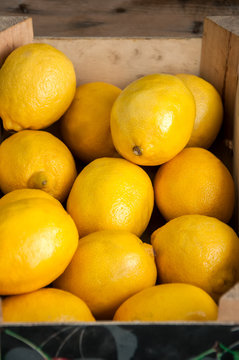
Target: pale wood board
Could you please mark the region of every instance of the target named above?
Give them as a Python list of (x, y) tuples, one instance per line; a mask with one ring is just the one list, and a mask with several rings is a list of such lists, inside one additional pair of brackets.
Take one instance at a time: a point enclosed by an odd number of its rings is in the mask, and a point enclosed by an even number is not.
[(29, 43), (33, 41), (33, 36), (32, 19), (23, 17), (4, 17), (0, 22), (0, 66), (11, 51), (20, 46)]
[(33, 40), (35, 41), (49, 44), (64, 52), (73, 62), (76, 72), (78, 85), (83, 83), (95, 81), (103, 81), (108, 82), (123, 88), (130, 82), (138, 78), (148, 74), (164, 72), (173, 74), (181, 72), (199, 74), (201, 43), (201, 38), (178, 39), (168, 38), (67, 38), (44, 38), (38, 37)]
[(31, 16), (33, 19), (35, 34), (39, 36), (140, 36), (200, 36), (202, 33), (203, 21), (205, 17), (215, 15), (239, 15), (239, 0), (207, 0), (203, 1), (193, 0), (89, 0), (63, 0), (0, 0), (0, 15), (17, 15), (22, 14)]
[[(229, 120), (234, 118), (236, 102), (235, 101), (236, 97), (236, 93), (238, 81), (238, 70), (237, 72), (239, 61), (239, 33), (231, 33), (229, 44), (228, 56), (227, 60), (225, 78), (224, 86), (223, 91), (223, 96), (225, 107), (225, 115)], [(232, 128), (229, 128), (229, 137), (231, 137), (231, 132), (233, 133), (234, 129), (234, 125), (232, 120)], [(239, 28), (239, 16), (237, 20), (238, 24), (238, 30)], [(239, 144), (237, 141), (237, 147)]]
[(228, 139), (232, 139), (233, 135), (234, 119), (235, 100), (237, 83), (238, 79), (237, 68), (239, 60), (239, 17), (228, 16), (230, 17), (212, 17), (205, 20), (204, 27), (204, 31), (202, 43), (201, 65), (200, 72), (201, 76), (207, 80), (215, 86), (223, 98), (225, 113), (225, 124), (224, 129), (225, 135)]
[[(233, 165), (234, 175), (234, 179), (236, 186), (236, 199), (238, 200), (239, 198), (239, 161), (238, 163), (239, 155), (239, 81), (237, 84), (237, 88), (235, 101), (236, 107), (235, 105), (234, 125), (234, 133), (233, 137), (234, 151)], [(237, 202), (236, 211), (236, 216), (237, 222), (236, 226), (237, 230), (237, 233), (239, 233), (239, 206), (238, 201)], [(238, 67), (238, 77), (239, 75), (239, 65)], [(239, 295), (238, 297), (238, 304), (239, 302)]]
[(219, 304), (218, 319), (219, 322), (226, 322), (224, 323), (231, 322), (239, 322), (239, 283), (236, 285), (220, 298)]
[(28, 19), (28, 17), (24, 16), (1, 16), (0, 27), (0, 32), (1, 32), (8, 29), (10, 32), (10, 28), (19, 23), (21, 23)]
[[(223, 137), (232, 149), (233, 153), (233, 173), (236, 192), (235, 229), (239, 230), (238, 226), (239, 222), (238, 217), (239, 172), (238, 160), (239, 156), (239, 102), (238, 77), (239, 53), (239, 17), (233, 17), (212, 17), (206, 20), (204, 26), (204, 32), (203, 36), (200, 74), (217, 88), (223, 99), (225, 112), (224, 117)], [(239, 283), (220, 298), (218, 320), (220, 322), (239, 322)]]

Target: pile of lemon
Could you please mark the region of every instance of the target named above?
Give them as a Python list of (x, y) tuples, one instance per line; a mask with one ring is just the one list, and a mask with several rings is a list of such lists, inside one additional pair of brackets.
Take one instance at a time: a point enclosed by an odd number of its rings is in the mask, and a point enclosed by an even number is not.
[[(213, 86), (197, 76), (186, 74), (154, 74), (143, 77), (131, 83), (123, 90), (113, 85), (101, 82), (88, 83), (77, 87), (74, 68), (70, 60), (60, 51), (46, 44), (30, 44), (18, 48), (9, 55), (0, 71), (0, 114), (3, 123), (5, 140), (0, 144), (0, 188), (4, 194), (0, 200), (0, 291), (4, 322), (63, 321), (92, 321), (96, 319), (128, 321), (213, 320), (217, 318), (217, 300), (239, 279), (239, 240), (233, 229), (226, 224), (231, 218), (234, 210), (235, 192), (232, 176), (223, 163), (208, 150), (216, 138), (222, 124), (223, 110), (221, 98)], [(165, 220), (163, 226), (159, 215), (152, 235), (149, 224), (155, 203)], [(61, 131), (57, 138), (52, 132), (53, 127), (47, 128), (56, 121)], [(147, 230), (148, 243), (141, 241), (139, 237)]]

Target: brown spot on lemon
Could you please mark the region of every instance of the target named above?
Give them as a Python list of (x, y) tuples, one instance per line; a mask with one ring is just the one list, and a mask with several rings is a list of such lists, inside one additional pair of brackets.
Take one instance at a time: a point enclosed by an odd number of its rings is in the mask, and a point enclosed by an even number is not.
[(141, 156), (142, 154), (142, 149), (138, 146), (134, 146), (133, 149), (133, 153), (137, 156)]
[(29, 188), (34, 189), (41, 189), (47, 192), (59, 200), (64, 201), (70, 190), (77, 174), (74, 159), (71, 153), (65, 144), (56, 137), (46, 131), (24, 130), (13, 135), (4, 140), (0, 146), (0, 187), (4, 194), (17, 189)]

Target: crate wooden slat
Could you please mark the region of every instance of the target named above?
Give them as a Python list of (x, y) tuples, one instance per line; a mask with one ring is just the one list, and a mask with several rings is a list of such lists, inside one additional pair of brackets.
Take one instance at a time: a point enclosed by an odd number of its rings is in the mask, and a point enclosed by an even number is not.
[(204, 32), (202, 42), (201, 67), (200, 72), (203, 77), (214, 85), (222, 96), (224, 104), (226, 123), (224, 129), (229, 140), (233, 138), (234, 124), (234, 115), (236, 91), (238, 79), (238, 73), (237, 71), (239, 59), (239, 17), (227, 16), (225, 17), (217, 16), (206, 18), (204, 25)]
[(199, 2), (198, 0), (123, 0), (106, 0), (102, 1), (96, 0), (83, 0), (79, 1), (73, 0), (23, 0), (0, 0), (0, 15), (27, 15), (33, 18), (35, 34), (39, 36), (109, 36), (171, 36), (175, 37), (188, 36), (202, 36), (203, 20), (206, 16), (215, 15), (239, 15), (239, 5), (238, 0), (207, 0)]
[(22, 45), (32, 42), (33, 38), (32, 18), (22, 17), (5, 16), (0, 18), (1, 19), (0, 24), (0, 67), (3, 62), (8, 54), (16, 48)]
[(163, 72), (168, 73), (174, 73), (185, 72), (199, 74), (200, 68), (201, 38), (183, 38), (179, 39), (171, 38), (147, 38), (143, 37), (137, 38), (113, 38), (109, 37), (101, 38), (57, 38), (35, 37), (34, 41), (50, 44), (62, 51), (70, 58), (74, 65), (78, 84), (93, 81), (106, 81), (122, 88), (132, 81), (147, 74)]
[(218, 321), (221, 322), (234, 322), (239, 323), (239, 283), (234, 286), (234, 287), (221, 297), (220, 301), (219, 302), (219, 306)]

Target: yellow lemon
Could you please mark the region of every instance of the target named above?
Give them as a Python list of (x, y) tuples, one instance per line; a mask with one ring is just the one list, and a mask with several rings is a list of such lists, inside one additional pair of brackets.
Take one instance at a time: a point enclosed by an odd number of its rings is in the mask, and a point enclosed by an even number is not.
[[(78, 242), (78, 233), (75, 225), (72, 219), (57, 200), (40, 190), (16, 190), (0, 199), (0, 251), (1, 255), (0, 260), (0, 295), (11, 295), (29, 292), (36, 290), (50, 283), (58, 277), (65, 269), (71, 260), (73, 255), (76, 250)], [(15, 202), (14, 195), (16, 196)]]
[(168, 284), (158, 285), (141, 291), (128, 299), (119, 307), (114, 316), (114, 320), (119, 321), (202, 321), (217, 320), (217, 306), (211, 297), (206, 292), (199, 288), (191, 285), (173, 283), (175, 284)]
[(196, 105), (196, 116), (193, 130), (189, 141), (187, 146), (209, 148), (216, 138), (221, 126), (223, 118), (223, 107), (221, 98), (219, 94), (215, 88), (209, 83), (203, 79), (197, 76), (189, 74), (178, 74), (177, 76), (181, 79), (190, 90), (194, 97)]
[(229, 221), (233, 212), (235, 200), (235, 194), (234, 183), (231, 174), (225, 166), (217, 157), (207, 150), (200, 148), (186, 148), (174, 158), (160, 167), (154, 180), (155, 198), (158, 207), (165, 219), (169, 220), (182, 215), (191, 214), (200, 214), (215, 217), (225, 222)]
[(62, 204), (56, 199), (46, 192), (39, 189), (18, 189), (10, 192), (3, 196), (0, 200), (0, 202), (1, 206), (20, 200), (36, 198), (44, 198), (52, 201), (58, 206), (62, 209)]
[(2, 306), (3, 322), (49, 322), (90, 321), (94, 321), (94, 318), (86, 304), (79, 298), (65, 291), (51, 288), (44, 288), (31, 293), (20, 295), (7, 297), (2, 302)]
[(135, 235), (125, 231), (119, 231), (101, 231), (90, 234), (80, 240), (77, 250), (70, 264), (62, 275), (55, 281), (54, 286), (68, 291), (78, 296), (85, 301), (95, 316), (102, 319), (110, 319), (120, 304), (132, 295), (145, 288), (154, 285), (156, 281), (157, 272), (154, 260), (153, 251), (149, 252), (150, 245), (146, 245)]
[(73, 157), (69, 150), (64, 143), (50, 133), (43, 131), (25, 130), (8, 137), (0, 146), (0, 187), (3, 192), (7, 193), (13, 190), (21, 188), (34, 188), (44, 190), (61, 201), (65, 199), (69, 192), (77, 175), (75, 164)]
[(143, 169), (136, 165), (131, 163), (124, 159), (114, 158), (101, 158), (93, 161), (84, 168), (75, 181), (72, 188), (67, 201), (67, 210), (75, 221), (79, 232), (80, 237), (84, 236), (92, 232), (100, 230), (126, 230), (140, 236), (147, 226), (150, 219), (153, 208), (154, 202), (153, 186), (149, 177)]
[(118, 155), (114, 147), (112, 140), (110, 128), (110, 116), (113, 103), (121, 91), (118, 87), (104, 82), (93, 82), (91, 83), (84, 84), (78, 87), (73, 101), (70, 107), (64, 116), (62, 122), (62, 135), (65, 142), (73, 152), (73, 153), (84, 161), (89, 162), (97, 158), (108, 156), (109, 157)]
[(48, 126), (59, 119), (68, 108), (72, 101), (76, 90), (76, 81), (74, 68), (70, 60), (60, 51), (49, 45), (33, 43), (22, 46), (13, 51), (7, 58), (0, 71), (0, 115), (3, 121), (3, 125), (6, 130), (12, 129), (18, 131), (29, 128), (32, 129), (40, 129)]
[(195, 116), (195, 102), (192, 94), (189, 90), (179, 78), (175, 76), (166, 74), (156, 74), (146, 76), (135, 81), (128, 85), (122, 92), (116, 100), (113, 106), (111, 116), (111, 130), (113, 141), (117, 151), (125, 158), (139, 165), (159, 165), (171, 159), (185, 147), (190, 138), (194, 124)]
[(160, 281), (164, 283), (188, 283), (202, 288), (216, 300), (225, 292), (232, 287), (235, 282), (239, 280), (239, 240), (232, 228), (217, 219), (211, 217), (200, 215), (185, 215), (172, 220), (154, 232), (151, 240), (156, 256), (156, 262)]

